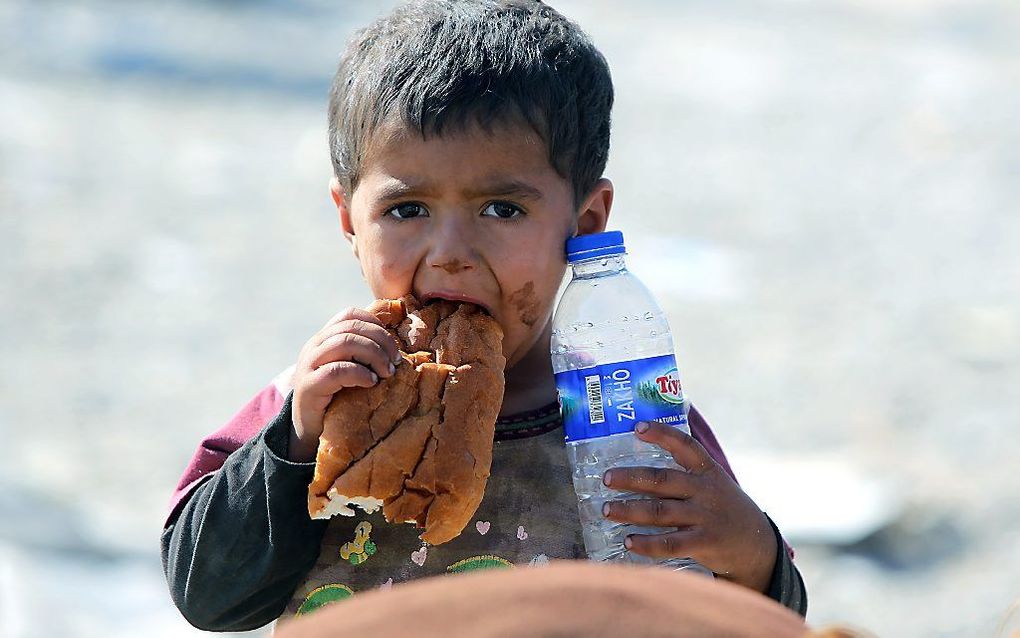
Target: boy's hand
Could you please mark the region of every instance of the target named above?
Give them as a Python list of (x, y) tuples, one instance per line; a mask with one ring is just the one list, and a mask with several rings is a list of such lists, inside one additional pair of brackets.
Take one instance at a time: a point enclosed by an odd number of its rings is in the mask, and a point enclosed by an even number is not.
[(288, 459), (302, 463), (314, 460), (323, 426), (325, 411), (335, 393), (346, 387), (372, 387), (379, 379), (390, 377), (401, 360), (397, 343), (374, 315), (362, 309), (349, 308), (334, 316), (324, 327), (305, 344), (300, 353), (293, 377), (294, 394), (292, 412), (293, 427), (290, 436)]
[(765, 515), (695, 439), (674, 427), (655, 422), (637, 424), (635, 434), (642, 440), (659, 446), (671, 454), (677, 463), (688, 470), (642, 467), (617, 467), (604, 474), (604, 484), (615, 490), (642, 493), (654, 498), (625, 501), (608, 501), (604, 509), (607, 518), (617, 522), (647, 526), (679, 528), (662, 534), (650, 535), (633, 534), (626, 538), (629, 551), (656, 558), (690, 557), (720, 576), (763, 593), (769, 584), (778, 549), (774, 533)]

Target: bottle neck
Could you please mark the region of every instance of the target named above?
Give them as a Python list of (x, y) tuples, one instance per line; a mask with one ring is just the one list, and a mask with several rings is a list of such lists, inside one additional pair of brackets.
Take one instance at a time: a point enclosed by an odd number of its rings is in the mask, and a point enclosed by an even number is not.
[(590, 278), (610, 275), (626, 271), (625, 252), (620, 254), (606, 255), (578, 261), (571, 263), (574, 278)]

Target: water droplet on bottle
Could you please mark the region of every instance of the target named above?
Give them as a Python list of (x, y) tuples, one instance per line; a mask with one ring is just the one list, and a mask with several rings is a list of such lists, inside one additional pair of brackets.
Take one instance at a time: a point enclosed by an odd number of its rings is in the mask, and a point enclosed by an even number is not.
[(649, 311), (644, 314), (643, 318), (646, 320), (650, 320), (654, 319), (654, 315), (653, 313)]
[(649, 333), (650, 336), (653, 337), (657, 336), (657, 332), (655, 330), (651, 330)]
[(583, 327), (588, 328), (592, 328), (594, 327), (594, 323), (590, 322), (586, 322), (582, 324)]
[(603, 342), (601, 341), (596, 341), (595, 343), (596, 347), (600, 348), (604, 346)]
[(627, 315), (623, 315), (622, 317), (622, 321), (625, 322), (626, 322), (630, 319), (629, 318)]

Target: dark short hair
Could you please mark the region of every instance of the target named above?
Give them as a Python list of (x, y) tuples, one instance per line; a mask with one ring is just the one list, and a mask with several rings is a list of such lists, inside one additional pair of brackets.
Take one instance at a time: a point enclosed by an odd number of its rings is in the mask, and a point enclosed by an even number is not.
[(476, 124), (490, 131), (494, 125), (523, 123), (531, 127), (545, 142), (553, 168), (572, 183), (576, 203), (580, 201), (602, 176), (608, 156), (613, 88), (606, 60), (578, 26), (538, 0), (422, 0), (404, 4), (354, 35), (342, 56), (331, 88), (329, 107), (329, 140), (334, 173), (349, 194), (356, 185), (366, 151), (377, 129), (393, 120), (425, 137)]

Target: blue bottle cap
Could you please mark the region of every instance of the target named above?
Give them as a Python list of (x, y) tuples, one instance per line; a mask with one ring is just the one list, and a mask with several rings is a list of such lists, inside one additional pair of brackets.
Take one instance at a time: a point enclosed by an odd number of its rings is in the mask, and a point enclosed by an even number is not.
[(624, 239), (622, 231), (607, 231), (599, 233), (583, 235), (570, 238), (566, 242), (567, 262), (572, 263), (582, 260), (611, 255), (625, 253)]

